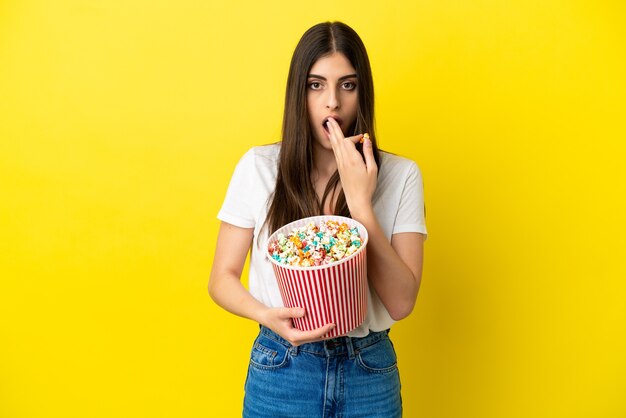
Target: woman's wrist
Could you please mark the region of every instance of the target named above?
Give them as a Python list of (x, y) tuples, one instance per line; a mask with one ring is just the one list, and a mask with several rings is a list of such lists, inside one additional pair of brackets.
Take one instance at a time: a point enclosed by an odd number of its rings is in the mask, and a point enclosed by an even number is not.
[(361, 205), (356, 205), (355, 210), (350, 210), (350, 214), (353, 219), (363, 224), (368, 224), (371, 220), (376, 219), (375, 213), (371, 204), (369, 205), (363, 204)]
[(265, 326), (267, 325), (266, 316), (267, 313), (270, 308), (263, 304), (259, 303), (259, 306), (258, 306), (253, 310), (252, 319), (258, 323)]

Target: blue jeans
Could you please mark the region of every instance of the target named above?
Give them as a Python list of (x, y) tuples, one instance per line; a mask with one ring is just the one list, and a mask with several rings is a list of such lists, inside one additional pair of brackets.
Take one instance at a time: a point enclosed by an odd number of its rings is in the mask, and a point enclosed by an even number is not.
[(305, 344), (295, 347), (268, 328), (261, 326), (260, 332), (253, 343), (245, 386), (243, 416), (247, 418), (332, 418), (354, 418), (358, 417), (377, 418), (393, 418), (402, 416), (401, 386), (394, 347), (388, 336), (389, 331), (373, 332), (362, 338), (339, 337), (319, 342)]

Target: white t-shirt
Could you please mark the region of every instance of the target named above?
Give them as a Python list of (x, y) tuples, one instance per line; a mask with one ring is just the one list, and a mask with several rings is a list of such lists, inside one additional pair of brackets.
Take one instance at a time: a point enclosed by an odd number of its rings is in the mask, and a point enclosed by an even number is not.
[[(238, 162), (228, 188), (224, 202), (217, 216), (221, 221), (243, 228), (254, 228), (254, 238), (250, 257), (249, 290), (252, 295), (268, 307), (284, 307), (279, 289), (270, 261), (266, 258), (265, 251), (270, 232), (268, 226), (264, 229), (263, 236), (258, 236), (265, 221), (276, 181), (280, 143), (253, 147)], [(389, 241), (394, 233), (415, 232), (427, 235), (425, 220), (422, 177), (418, 166), (412, 160), (381, 151), (381, 160), (376, 191), (373, 198), (373, 208), (379, 223)], [(370, 285), (366, 317), (362, 325), (346, 335), (353, 337), (364, 337), (371, 331), (381, 331), (389, 328), (395, 322), (391, 317), (376, 293)]]

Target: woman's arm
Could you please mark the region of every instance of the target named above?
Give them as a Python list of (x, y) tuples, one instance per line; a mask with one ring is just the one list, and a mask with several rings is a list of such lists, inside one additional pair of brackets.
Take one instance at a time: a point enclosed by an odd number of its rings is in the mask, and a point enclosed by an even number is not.
[(295, 346), (311, 341), (315, 341), (332, 329), (335, 324), (330, 324), (311, 331), (301, 331), (293, 327), (291, 318), (305, 316), (304, 308), (269, 308), (252, 296), (242, 284), (240, 279), (248, 252), (253, 242), (253, 228), (241, 228), (222, 221), (219, 231), (213, 265), (208, 286), (211, 298), (220, 306), (233, 314), (253, 320), (273, 330)]
[(362, 135), (345, 138), (339, 126), (334, 119), (330, 118), (328, 125), (331, 135), (330, 139), (341, 180), (341, 183), (352, 218), (363, 224), (368, 232), (367, 256), (368, 262), (368, 279), (392, 318), (397, 321), (409, 315), (415, 304), (421, 281), (423, 253), (423, 233), (402, 233), (394, 234), (390, 243), (387, 239), (376, 217), (372, 204), (372, 197), (376, 189), (378, 168), (374, 159), (371, 139), (365, 139), (363, 146), (364, 162), (354, 143), (359, 141)]
[(220, 226), (212, 269), (209, 284), (209, 294), (216, 303), (226, 310), (236, 315), (257, 321), (260, 312), (266, 307), (252, 296), (243, 286), (240, 279), (247, 255), (253, 239), (253, 228), (242, 228), (223, 222)]
[(390, 244), (379, 224), (374, 212), (370, 207), (357, 211), (351, 212), (353, 218), (363, 224), (368, 232), (367, 255), (368, 279), (370, 284), (374, 289), (392, 318), (397, 321), (406, 317), (411, 313), (415, 304), (421, 283), (423, 256), (423, 245), (424, 235), (416, 232), (394, 234)]

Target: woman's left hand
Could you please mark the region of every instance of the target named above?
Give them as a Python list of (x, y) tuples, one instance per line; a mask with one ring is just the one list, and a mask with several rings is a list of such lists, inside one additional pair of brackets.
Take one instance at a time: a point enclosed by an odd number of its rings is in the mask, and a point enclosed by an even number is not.
[(378, 168), (374, 158), (371, 140), (366, 139), (363, 144), (364, 161), (355, 144), (364, 136), (361, 134), (346, 138), (337, 122), (333, 118), (329, 118), (327, 125), (330, 133), (330, 141), (336, 159), (342, 186), (350, 212), (354, 215), (355, 211), (370, 208), (373, 195), (376, 189)]

